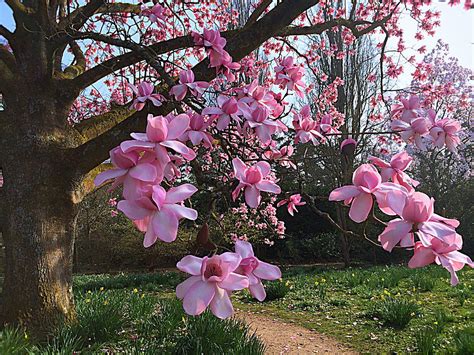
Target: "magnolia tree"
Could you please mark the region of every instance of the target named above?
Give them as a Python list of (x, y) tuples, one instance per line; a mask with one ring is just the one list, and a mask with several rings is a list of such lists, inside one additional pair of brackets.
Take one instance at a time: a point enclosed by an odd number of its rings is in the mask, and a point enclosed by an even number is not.
[[(433, 34), (438, 15), (421, 1), (353, 1), (344, 9), (328, 1), (307, 0), (259, 1), (168, 1), (142, 5), (98, 0), (80, 2), (30, 0), (7, 0), (16, 24), (14, 32), (0, 25), (0, 34), (7, 42), (0, 47), (0, 90), (6, 102), (0, 117), (0, 165), (5, 179), (0, 194), (2, 231), (6, 249), (6, 266), (2, 303), (2, 321), (22, 324), (45, 333), (60, 321), (75, 319), (71, 283), (71, 265), (77, 204), (87, 192), (81, 181), (109, 156), (114, 168), (97, 176), (97, 185), (113, 180), (112, 187), (123, 186), (123, 198), (117, 206), (144, 234), (144, 246), (176, 240), (180, 220), (198, 220), (197, 211), (185, 203), (196, 193), (210, 194), (214, 200), (224, 198), (245, 203), (251, 211), (258, 210), (266, 198), (281, 193), (274, 166), (292, 167), (293, 144), (318, 145), (340, 135), (338, 128), (345, 118), (334, 109), (341, 78), (329, 82), (322, 98), (317, 117), (294, 105), (294, 96), (304, 97), (312, 88), (305, 78), (315, 46), (308, 46), (303, 38), (328, 31), (342, 32), (344, 40), (338, 47), (318, 44), (328, 57), (350, 54), (349, 45), (363, 36), (378, 33), (383, 36), (379, 47), (389, 75), (396, 75), (401, 69), (383, 54), (388, 37), (401, 37), (400, 16), (407, 12), (420, 23), (419, 34)], [(458, 222), (435, 215), (431, 198), (414, 190), (414, 184), (403, 172), (411, 158), (401, 153), (401, 163), (374, 161), (381, 169), (381, 174), (373, 164), (363, 164), (355, 171), (352, 184), (331, 192), (330, 199), (351, 204), (349, 215), (357, 224), (367, 219), (375, 204), (388, 215), (398, 215), (379, 238), (382, 246), (389, 251), (396, 245), (413, 249), (412, 268), (438, 262), (454, 275), (466, 263), (473, 265), (468, 257), (460, 253), (461, 238), (455, 231)], [(176, 289), (187, 313), (197, 315), (208, 307), (220, 318), (232, 315), (231, 292), (246, 288), (260, 301), (266, 296), (261, 281), (280, 278), (279, 269), (256, 258), (249, 242), (236, 238), (235, 252), (214, 251), (207, 257), (186, 256), (177, 267), (192, 276)], [(405, 140), (419, 144), (423, 137), (432, 137), (439, 146), (442, 140), (450, 148), (457, 144), (456, 123), (433, 119), (414, 96), (393, 109), (393, 129)], [(303, 203), (298, 195), (286, 199), (290, 212)], [(292, 144), (279, 145), (276, 138), (290, 135)], [(297, 48), (304, 56), (290, 55), (291, 47)], [(265, 213), (278, 229), (272, 210)], [(290, 113), (293, 122), (284, 119)]]

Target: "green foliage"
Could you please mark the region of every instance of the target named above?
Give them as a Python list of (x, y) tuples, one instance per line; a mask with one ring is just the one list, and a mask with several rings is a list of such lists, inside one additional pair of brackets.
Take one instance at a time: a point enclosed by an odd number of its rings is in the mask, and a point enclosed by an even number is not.
[(416, 272), (415, 274), (411, 276), (411, 280), (415, 288), (422, 292), (425, 292), (432, 291), (436, 284), (436, 282), (431, 276), (426, 274), (427, 273), (420, 272)]
[(285, 282), (281, 280), (280, 281), (268, 282), (264, 284), (266, 292), (266, 295), (265, 302), (281, 299), (285, 297), (288, 293), (290, 290), (290, 286)]
[[(153, 280), (169, 284), (178, 282), (176, 273), (166, 273), (160, 276), (156, 274), (134, 275), (120, 275), (109, 280), (108, 276), (81, 276), (75, 279), (75, 296), (77, 319), (75, 323), (61, 326), (45, 343), (31, 343), (24, 332), (19, 329), (7, 328), (0, 332), (0, 354), (42, 354), (103, 353), (152, 354), (226, 354), (231, 348), (233, 354), (264, 354), (264, 343), (243, 323), (234, 319), (222, 320), (207, 312), (200, 316), (190, 317), (184, 313), (181, 302), (175, 299), (169, 299), (170, 295), (144, 292), (144, 288)], [(111, 286), (106, 288), (100, 285)]]
[(474, 327), (468, 327), (457, 332), (454, 336), (455, 350), (455, 354), (457, 355), (474, 354)]
[(460, 306), (463, 306), (466, 301), (471, 298), (473, 292), (471, 288), (469, 288), (462, 284), (459, 285), (452, 289), (451, 295), (457, 299), (459, 303)]
[(160, 272), (158, 273), (136, 274), (100, 275), (82, 275), (74, 278), (74, 290), (81, 291), (108, 289), (117, 289), (139, 287), (148, 290), (161, 290), (165, 287), (169, 288), (173, 288), (178, 284), (184, 280), (183, 274), (176, 272)]
[(0, 333), (0, 354), (10, 354), (14, 355), (19, 354), (25, 354), (28, 348), (29, 344), (26, 333), (19, 329), (15, 328), (5, 327)]
[[(405, 353), (416, 352), (423, 347), (423, 343), (428, 344), (423, 349), (429, 349), (430, 338), (424, 339), (418, 334), (431, 329), (436, 333), (432, 340), (434, 349), (441, 354), (453, 352), (455, 347), (453, 337), (461, 324), (465, 327), (474, 327), (474, 315), (473, 298), (465, 296), (471, 294), (474, 284), (474, 269), (465, 268), (459, 272), (460, 285), (452, 287), (449, 282), (449, 273), (444, 269), (436, 265), (420, 269), (409, 269), (405, 266), (383, 266), (360, 268), (337, 269), (326, 266), (307, 266), (293, 267), (283, 271), (283, 280), (290, 285), (291, 291), (284, 297), (269, 303), (253, 303), (249, 305), (244, 296), (239, 307), (248, 310), (269, 312), (278, 317), (327, 334), (335, 338), (362, 353)], [(423, 277), (432, 279), (435, 285), (432, 290), (421, 291), (421, 284), (414, 285), (413, 279), (419, 279)], [(403, 313), (409, 321), (408, 326), (402, 328), (395, 324), (403, 324)], [(464, 305), (460, 305), (458, 297), (465, 297)], [(387, 316), (379, 314), (382, 307)]]
[(434, 345), (437, 335), (436, 330), (431, 328), (426, 328), (416, 333), (415, 337), (416, 343), (417, 353), (423, 355), (430, 355), (434, 354)]
[(401, 329), (405, 328), (408, 324), (417, 314), (419, 310), (418, 306), (414, 303), (404, 299), (394, 298), (390, 297), (386, 299), (377, 303), (371, 312), (368, 313), (371, 315), (379, 318), (387, 325), (396, 328)]

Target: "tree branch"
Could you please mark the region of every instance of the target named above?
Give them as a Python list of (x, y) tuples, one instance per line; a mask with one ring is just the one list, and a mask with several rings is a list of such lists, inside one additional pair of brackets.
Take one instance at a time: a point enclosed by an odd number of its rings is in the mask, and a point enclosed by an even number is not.
[(86, 59), (83, 52), (80, 47), (75, 41), (71, 41), (70, 45), (72, 52), (74, 56), (74, 63), (66, 68), (61, 72), (57, 74), (58, 78), (63, 79), (72, 79), (76, 77), (84, 72), (86, 67)]
[(13, 33), (8, 30), (7, 28), (0, 24), (0, 36), (2, 36), (11, 44), (13, 37)]
[(86, 5), (81, 7), (80, 7), (72, 12), (69, 16), (65, 17), (59, 24), (59, 29), (63, 30), (69, 28), (73, 29), (78, 30), (94, 15), (102, 13), (125, 13), (140, 14), (140, 5), (137, 5), (125, 3), (105, 3), (105, 0), (93, 0)]
[(5, 0), (5, 2), (12, 10), (15, 15), (22, 14), (31, 14), (35, 12), (33, 9), (26, 6), (18, 0)]
[(254, 11), (249, 18), (246, 23), (244, 27), (244, 28), (248, 28), (251, 25), (255, 23), (262, 14), (268, 7), (272, 2), (272, 0), (263, 0)]
[[(142, 53), (131, 51), (107, 60), (88, 70), (71, 81), (70, 85), (79, 90), (81, 90), (91, 85), (97, 81), (114, 72), (144, 60)], [(158, 55), (166, 53), (178, 49), (190, 47), (194, 45), (191, 36), (184, 36), (160, 42), (143, 48), (143, 49)], [(95, 33), (82, 34), (84, 38), (96, 39), (108, 43), (115, 42), (115, 45), (125, 44), (121, 40), (110, 38), (110, 37)], [(76, 38), (82, 38), (79, 33)]]
[[(228, 39), (226, 49), (234, 60), (238, 61), (249, 54), (270, 38), (278, 34), (279, 30), (286, 27), (303, 12), (317, 4), (319, 0), (284, 0), (259, 20), (247, 28), (236, 31), (234, 36)], [(129, 136), (130, 133), (136, 130), (144, 130), (146, 125), (146, 114), (142, 111), (134, 114), (106, 132), (75, 149), (78, 169), (83, 175), (105, 160), (109, 151)], [(209, 68), (209, 60), (205, 59), (193, 68), (197, 80), (209, 81), (216, 77), (216, 68)], [(166, 115), (175, 108), (175, 104), (169, 103), (158, 108), (153, 114)], [(143, 53), (137, 53), (129, 52), (127, 61), (129, 65), (143, 59)], [(156, 54), (156, 49), (164, 49), (163, 43), (176, 43), (176, 39), (153, 44), (151, 51)], [(178, 41), (180, 45), (191, 42), (189, 36), (183, 37)], [(87, 74), (90, 70), (73, 80), (74, 81)], [(116, 65), (121, 66), (120, 60)], [(145, 50), (150, 49), (145, 46)]]

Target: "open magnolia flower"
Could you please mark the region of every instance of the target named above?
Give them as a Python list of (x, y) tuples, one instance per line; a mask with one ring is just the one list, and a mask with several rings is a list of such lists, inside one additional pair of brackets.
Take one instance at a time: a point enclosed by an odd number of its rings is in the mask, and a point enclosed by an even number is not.
[(293, 121), (293, 127), (296, 131), (295, 140), (295, 144), (302, 143), (312, 142), (313, 145), (319, 145), (320, 141), (324, 141), (325, 137), (318, 131), (318, 123), (311, 118), (311, 113), (309, 105), (304, 105), (300, 112), (294, 112)]
[(191, 220), (196, 220), (198, 212), (193, 209), (183, 206), (182, 202), (193, 195), (197, 190), (192, 184), (184, 184), (180, 186), (171, 188), (167, 191), (159, 185), (152, 186), (151, 198), (146, 195), (136, 200), (125, 200), (119, 201), (117, 208), (125, 214), (128, 218), (132, 219), (140, 230), (146, 232), (144, 240), (144, 246), (149, 247), (155, 243), (157, 239), (167, 242), (173, 242), (176, 238), (180, 219), (185, 218)]
[(179, 73), (179, 83), (171, 88), (170, 93), (172, 95), (174, 95), (177, 101), (182, 101), (185, 97), (188, 91), (189, 90), (194, 97), (200, 98), (203, 94), (205, 90), (209, 87), (209, 83), (202, 81), (195, 81), (195, 77), (192, 70), (184, 70)]
[(237, 101), (235, 98), (222, 95), (220, 95), (217, 100), (218, 107), (206, 107), (202, 112), (203, 115), (210, 115), (217, 118), (217, 129), (222, 130), (226, 129), (230, 125), (231, 119), (238, 123), (240, 122), (240, 118), (241, 112)]
[(302, 79), (304, 74), (304, 69), (300, 66), (294, 63), (294, 59), (291, 55), (281, 60), (275, 68), (276, 77), (275, 84), (280, 85), (280, 87), (295, 91), (295, 92), (301, 99), (304, 95), (304, 90), (306, 87), (306, 85)]
[(257, 208), (261, 201), (260, 191), (278, 194), (281, 192), (280, 187), (267, 177), (271, 171), (270, 165), (266, 162), (259, 162), (254, 165), (249, 167), (238, 158), (232, 160), (235, 176), (240, 182), (232, 194), (234, 202), (239, 195), (241, 190), (244, 189), (245, 196), (245, 200), (248, 206), (252, 208)]
[(451, 236), (456, 234), (455, 228), (460, 224), (457, 220), (449, 219), (440, 216), (434, 213), (434, 199), (430, 199), (426, 194), (419, 192), (414, 192), (407, 195), (388, 195), (387, 200), (389, 206), (402, 218), (391, 220), (388, 224), (384, 231), (378, 238), (385, 250), (391, 251), (395, 245), (399, 244), (404, 247), (414, 246), (414, 233), (416, 233), (424, 245), (430, 245), (431, 237), (437, 238), (446, 243)]
[(289, 214), (292, 216), (294, 215), (294, 212), (298, 212), (298, 211), (295, 206), (301, 206), (306, 204), (306, 202), (302, 201), (301, 200), (301, 195), (299, 194), (296, 194), (292, 195), (287, 199), (282, 200), (278, 202), (277, 207), (283, 206), (283, 205), (287, 204), (287, 209)]
[(125, 153), (132, 151), (154, 151), (158, 159), (164, 166), (170, 161), (168, 154), (167, 148), (171, 149), (180, 154), (186, 159), (190, 160), (194, 159), (196, 155), (194, 151), (181, 142), (177, 140), (180, 136), (184, 134), (189, 127), (190, 121), (189, 115), (181, 114), (169, 120), (165, 117), (161, 116), (154, 116), (150, 114), (148, 118), (146, 133), (132, 133), (131, 137), (135, 139), (122, 142), (120, 146)]
[(376, 166), (380, 167), (381, 171), (382, 181), (386, 182), (391, 179), (394, 183), (401, 185), (409, 191), (413, 191), (413, 187), (419, 186), (419, 182), (409, 177), (404, 171), (409, 168), (413, 160), (413, 158), (405, 151), (401, 152), (396, 154), (391, 158), (390, 163), (388, 163), (379, 158), (375, 157), (370, 157), (369, 160)]
[(261, 280), (276, 280), (281, 278), (281, 272), (278, 267), (262, 261), (255, 257), (252, 246), (248, 241), (236, 240), (235, 247), (235, 251), (242, 259), (238, 267), (235, 272), (243, 275), (247, 277), (249, 281), (248, 289), (253, 297), (260, 301), (264, 300), (266, 296), (265, 290)]
[(404, 195), (404, 187), (391, 183), (382, 183), (382, 179), (376, 168), (370, 164), (362, 164), (353, 172), (353, 185), (347, 185), (336, 189), (331, 192), (329, 198), (330, 201), (343, 201), (347, 205), (352, 204), (348, 216), (355, 222), (360, 223), (366, 220), (373, 206), (373, 195), (377, 200), (379, 206), (386, 214), (395, 214), (387, 203), (386, 199), (388, 194), (395, 193), (399, 193)]
[(150, 101), (155, 106), (161, 106), (164, 100), (165, 100), (163, 96), (159, 94), (153, 94), (154, 88), (153, 84), (148, 82), (144, 81), (137, 86), (131, 84), (127, 84), (132, 90), (136, 97), (133, 102), (131, 108), (136, 109), (134, 110), (140, 111), (145, 107), (146, 101)]
[(428, 116), (431, 121), (432, 125), (429, 133), (432, 139), (433, 139), (433, 143), (436, 147), (441, 148), (446, 144), (447, 149), (456, 154), (457, 147), (461, 142), (459, 135), (461, 130), (461, 126), (460, 122), (452, 119), (444, 119), (436, 120), (436, 114), (434, 110), (428, 110)]
[(423, 242), (416, 242), (415, 247), (414, 254), (407, 265), (411, 268), (417, 268), (426, 266), (434, 262), (437, 264), (442, 266), (450, 272), (451, 276), (451, 285), (456, 286), (459, 281), (456, 271), (461, 270), (466, 265), (467, 265), (474, 269), (474, 262), (466, 255), (459, 252), (460, 246), (462, 243), (461, 236), (457, 234), (452, 234), (447, 242), (443, 242), (437, 238), (428, 235)]
[(177, 265), (178, 269), (191, 275), (192, 276), (177, 286), (176, 293), (177, 297), (183, 300), (183, 307), (186, 313), (190, 315), (199, 315), (209, 306), (213, 314), (219, 318), (223, 319), (232, 316), (233, 312), (233, 307), (228, 295), (233, 291), (240, 290), (249, 287), (249, 279), (245, 276), (237, 274), (235, 271), (239, 266), (242, 260), (241, 256), (235, 253), (226, 252), (228, 253), (201, 258), (189, 255), (184, 257)]

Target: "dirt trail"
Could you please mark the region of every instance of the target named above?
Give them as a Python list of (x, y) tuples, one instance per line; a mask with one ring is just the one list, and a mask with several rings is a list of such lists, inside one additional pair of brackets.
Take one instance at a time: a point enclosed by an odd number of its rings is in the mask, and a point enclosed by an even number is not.
[(269, 314), (254, 313), (240, 310), (236, 312), (237, 318), (243, 320), (250, 325), (252, 329), (256, 331), (257, 335), (264, 341), (267, 346), (267, 354), (312, 354), (316, 353), (337, 354), (358, 354), (353, 350), (349, 349), (336, 341), (327, 336), (291, 323), (286, 322), (276, 317)]

